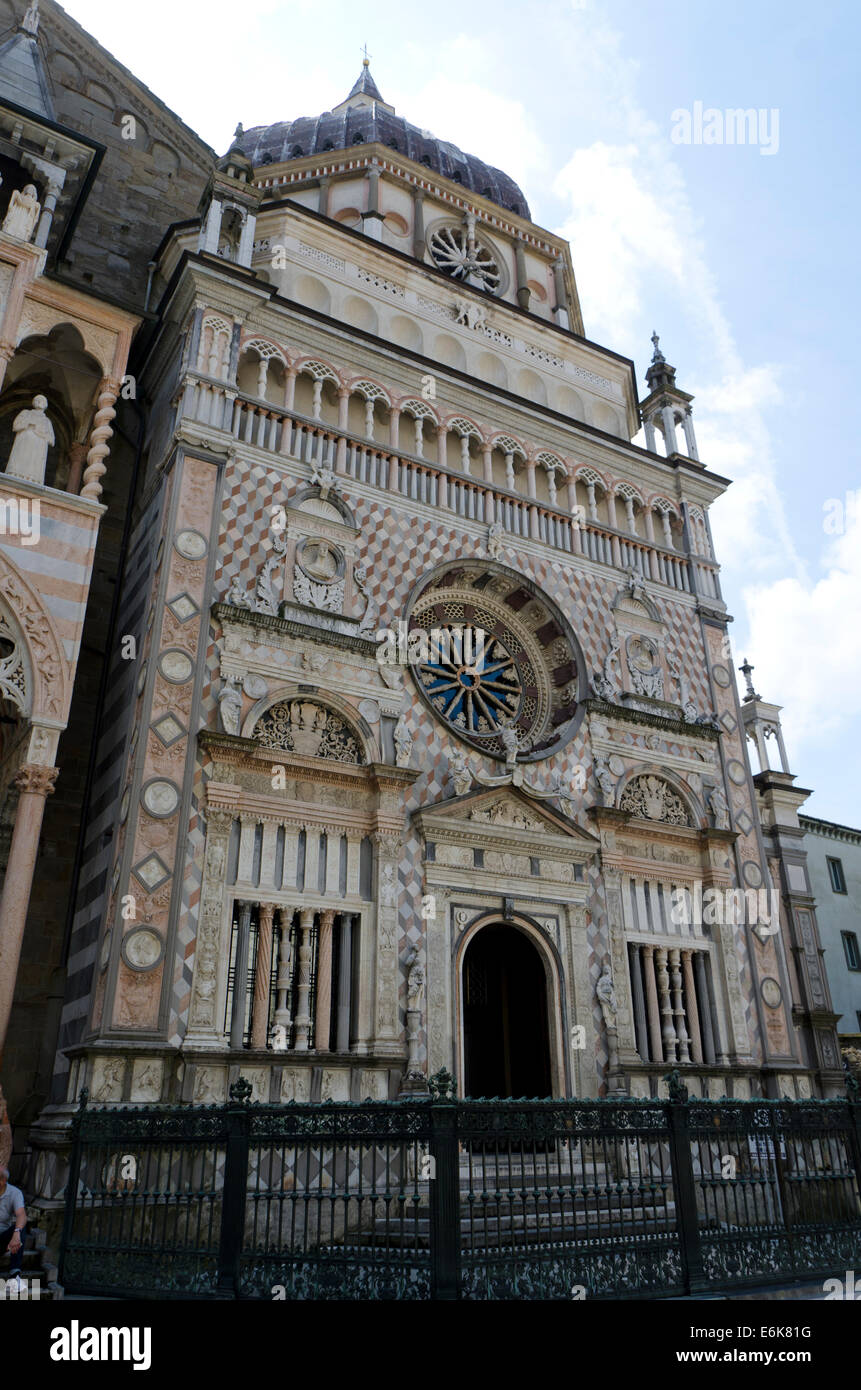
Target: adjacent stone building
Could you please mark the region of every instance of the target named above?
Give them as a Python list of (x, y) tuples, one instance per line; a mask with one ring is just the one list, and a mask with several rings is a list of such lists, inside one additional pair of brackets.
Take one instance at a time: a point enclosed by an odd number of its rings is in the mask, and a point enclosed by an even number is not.
[[(118, 460), (116, 519), (129, 533), (103, 562), (119, 598), (112, 615), (90, 608), (108, 662), (102, 690), (80, 689), (81, 746), (95, 749), (81, 788), (82, 851), (70, 870), (69, 937), (45, 942), (43, 973), (59, 970), (63, 990), (51, 1089), (30, 1132), (33, 1183), (45, 1203), (60, 1197), (64, 1132), (82, 1086), (100, 1103), (222, 1100), (241, 1071), (260, 1100), (396, 1098), (446, 1067), (462, 1094), (655, 1095), (669, 1066), (684, 1067), (692, 1091), (711, 1096), (834, 1094), (843, 1079), (812, 901), (788, 866), (805, 861), (789, 776), (751, 773), (746, 751), (753, 705), (739, 702), (708, 512), (729, 483), (698, 458), (690, 401), (655, 338), (642, 402), (632, 361), (586, 338), (568, 244), (532, 221), (524, 193), (503, 173), (416, 128), (384, 101), (365, 64), (346, 100), (320, 116), (237, 133), (219, 160), (52, 5), (43, 6), (44, 72), (65, 86), (63, 120), (106, 151), (73, 235), (42, 278), (69, 296), (86, 280), (134, 337), (126, 450)], [(83, 479), (103, 477), (110, 399), (102, 382)], [(112, 265), (98, 222), (125, 217), (119, 186), (148, 201), (111, 233), (124, 264)], [(97, 71), (115, 75), (113, 115), (96, 119)], [(127, 151), (112, 135), (130, 113), (147, 134)], [(93, 508), (87, 489), (54, 489), (67, 508)], [(127, 364), (117, 356), (99, 369), (119, 386)]]

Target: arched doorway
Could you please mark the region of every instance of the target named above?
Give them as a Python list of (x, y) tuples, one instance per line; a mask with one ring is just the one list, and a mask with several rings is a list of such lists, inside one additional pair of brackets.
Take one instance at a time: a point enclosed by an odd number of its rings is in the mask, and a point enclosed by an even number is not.
[(545, 970), (540, 955), (523, 931), (503, 924), (482, 928), (468, 945), (463, 964), (463, 1016), (466, 1096), (548, 1097), (552, 1091)]

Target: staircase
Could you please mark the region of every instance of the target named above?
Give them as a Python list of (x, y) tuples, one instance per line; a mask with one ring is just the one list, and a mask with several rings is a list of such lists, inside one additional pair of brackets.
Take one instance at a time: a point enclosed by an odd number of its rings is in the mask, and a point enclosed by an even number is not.
[[(57, 1267), (45, 1261), (46, 1233), (31, 1223), (25, 1242), (21, 1277), (27, 1286), (26, 1291), (22, 1287), (20, 1295), (14, 1294), (4, 1286), (0, 1291), (0, 1301), (17, 1298), (35, 1301), (36, 1288), (34, 1283), (38, 1280), (38, 1301), (48, 1301), (62, 1299), (63, 1291), (57, 1281), (58, 1273)], [(11, 1258), (5, 1251), (0, 1257), (0, 1280), (7, 1281), (10, 1277)]]

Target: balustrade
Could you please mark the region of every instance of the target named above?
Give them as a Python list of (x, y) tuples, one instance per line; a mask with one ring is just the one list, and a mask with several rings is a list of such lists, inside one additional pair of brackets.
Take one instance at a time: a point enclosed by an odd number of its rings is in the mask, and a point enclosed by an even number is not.
[[(488, 526), (499, 521), (511, 536), (539, 541), (554, 549), (582, 555), (596, 563), (619, 569), (632, 568), (644, 578), (682, 592), (697, 592), (716, 601), (721, 598), (715, 563), (702, 556), (690, 557), (675, 550), (667, 516), (662, 515), (664, 546), (656, 540), (650, 516), (645, 539), (618, 528), (615, 505), (611, 509), (609, 526), (599, 521), (594, 501), (594, 485), (589, 484), (588, 520), (577, 519), (554, 504), (542, 504), (532, 495), (522, 497), (492, 484), (488, 477), (448, 469), (441, 434), (439, 463), (352, 437), (343, 430), (268, 403), (239, 396), (221, 380), (189, 374), (180, 413), (214, 428), (226, 428), (236, 439), (251, 446), (298, 459), (310, 465), (327, 466), (356, 481), (432, 507), (446, 509), (462, 519)], [(510, 455), (506, 457), (507, 480), (510, 486), (515, 473)]]

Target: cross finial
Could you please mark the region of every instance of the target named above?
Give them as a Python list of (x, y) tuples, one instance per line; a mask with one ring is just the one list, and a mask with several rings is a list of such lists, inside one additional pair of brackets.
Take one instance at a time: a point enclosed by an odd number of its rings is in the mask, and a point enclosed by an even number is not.
[(651, 339), (654, 349), (652, 362), (657, 362), (664, 361), (665, 359), (659, 348), (659, 337), (654, 330)]
[(363, 66), (369, 66), (369, 62), (370, 56), (367, 47), (366, 42), (362, 47), (361, 51), (363, 52)]

